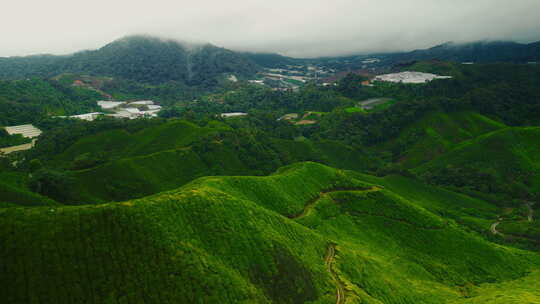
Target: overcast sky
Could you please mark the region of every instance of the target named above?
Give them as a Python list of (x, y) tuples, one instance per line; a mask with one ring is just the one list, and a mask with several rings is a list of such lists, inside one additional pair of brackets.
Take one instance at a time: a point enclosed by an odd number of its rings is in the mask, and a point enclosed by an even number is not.
[(0, 56), (26, 55), (40, 53), (64, 54), (86, 49), (95, 49), (123, 36), (134, 34), (149, 34), (195, 42), (209, 42), (222, 47), (238, 50), (274, 52), (297, 57), (306, 57), (426, 48), (446, 41), (501, 40), (512, 40), (527, 42), (540, 40), (540, 0), (306, 0), (190, 0), (94, 0), (90, 1), (70, 0), (1, 0), (0, 21)]

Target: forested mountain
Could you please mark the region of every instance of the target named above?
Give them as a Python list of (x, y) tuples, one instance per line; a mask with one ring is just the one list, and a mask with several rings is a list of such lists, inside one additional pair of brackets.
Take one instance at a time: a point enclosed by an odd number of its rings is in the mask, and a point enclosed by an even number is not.
[(288, 65), (292, 65), (305, 62), (304, 60), (285, 56), (279, 54), (273, 53), (243, 53), (253, 61), (259, 65), (264, 67), (271, 68), (282, 68)]
[(49, 55), (24, 57), (0, 58), (0, 78), (23, 78), (32, 76), (49, 77), (68, 72), (75, 73), (83, 73), (102, 76), (110, 76), (152, 84), (174, 81), (191, 86), (215, 86), (217, 79), (225, 73), (232, 73), (239, 76), (247, 76), (252, 75), (258, 70), (258, 66), (244, 55), (208, 44), (195, 45), (146, 36), (130, 36), (115, 41), (97, 50), (85, 51), (66, 56), (53, 56)]
[[(294, 58), (272, 53), (246, 53), (246, 55), (259, 65), (270, 68), (282, 68), (288, 65), (299, 65), (306, 64), (321, 65), (343, 71), (348, 71), (368, 68), (387, 69), (397, 64), (408, 63), (415, 61), (425, 61), (432, 60), (456, 62), (495, 63), (505, 62), (510, 63), (527, 63), (540, 61), (540, 42), (525, 44), (507, 41), (476, 41), (478, 42), (461, 43), (449, 42), (426, 49), (420, 49), (409, 52), (363, 54), (333, 57), (311, 58)], [(377, 58), (379, 61), (366, 64), (363, 60)]]
[(516, 62), (523, 63), (540, 61), (540, 42), (526, 44), (522, 44), (514, 42), (498, 41), (487, 41), (483, 42), (461, 43), (448, 42), (425, 50), (417, 50), (406, 53), (395, 54), (390, 57), (395, 61), (433, 60), (461, 62), (490, 63), (488, 62)]

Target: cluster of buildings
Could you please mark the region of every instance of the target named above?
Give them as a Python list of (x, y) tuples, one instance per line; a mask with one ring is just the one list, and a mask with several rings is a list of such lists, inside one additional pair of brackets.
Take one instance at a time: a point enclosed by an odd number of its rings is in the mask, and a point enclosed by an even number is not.
[(280, 68), (266, 69), (259, 74), (259, 79), (248, 80), (250, 83), (263, 85), (267, 85), (277, 90), (280, 89), (297, 89), (304, 84), (310, 81), (323, 78), (336, 71), (322, 66), (306, 65), (288, 65), (284, 68)]
[(102, 115), (119, 118), (133, 119), (147, 117), (157, 117), (158, 113), (162, 107), (154, 103), (154, 101), (148, 100), (141, 101), (126, 102), (116, 101), (97, 101), (98, 104), (104, 112), (96, 112), (67, 116), (56, 116), (59, 118), (71, 118), (92, 121)]
[(124, 118), (133, 119), (145, 117), (157, 117), (157, 113), (161, 110), (161, 106), (155, 104), (154, 101), (148, 100), (143, 100), (141, 101), (126, 102), (104, 101), (98, 101), (98, 105), (104, 110), (114, 112), (111, 114), (105, 114), (108, 116), (120, 118)]
[(31, 139), (37, 137), (41, 135), (42, 131), (31, 124), (24, 124), (26, 125), (10, 126), (5, 127), (6, 132), (10, 135), (14, 135), (19, 134), (26, 138), (30, 138)]
[(436, 79), (449, 79), (453, 77), (449, 76), (440, 76), (435, 74), (418, 72), (404, 71), (406, 72), (395, 73), (389, 74), (379, 75), (375, 77), (374, 81), (378, 81), (398, 83), (417, 84), (426, 83), (432, 81)]

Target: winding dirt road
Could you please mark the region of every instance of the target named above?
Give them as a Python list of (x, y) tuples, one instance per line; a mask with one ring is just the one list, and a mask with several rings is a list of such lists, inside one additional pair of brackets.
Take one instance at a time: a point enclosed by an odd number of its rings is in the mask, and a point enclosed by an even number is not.
[(330, 273), (332, 277), (336, 284), (336, 304), (341, 304), (345, 303), (345, 291), (343, 285), (339, 279), (333, 267), (333, 263), (335, 256), (335, 249), (336, 245), (331, 243), (328, 247), (327, 252), (325, 259), (325, 264), (329, 273)]

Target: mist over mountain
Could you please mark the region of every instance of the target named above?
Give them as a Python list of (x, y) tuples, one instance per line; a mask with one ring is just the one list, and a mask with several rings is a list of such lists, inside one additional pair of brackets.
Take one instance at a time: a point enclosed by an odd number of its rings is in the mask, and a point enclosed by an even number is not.
[(404, 61), (411, 60), (429, 60), (434, 59), (448, 61), (465, 62), (463, 61), (484, 63), (489, 62), (518, 62), (525, 63), (540, 60), (540, 42), (524, 44), (508, 41), (476, 41), (478, 42), (463, 43), (448, 42), (428, 49), (420, 50), (394, 55), (395, 59)]
[(206, 85), (211, 86), (217, 78), (225, 73), (233, 73), (241, 76), (254, 74), (258, 71), (259, 67), (248, 58), (232, 51), (209, 44), (190, 44), (148, 36), (129, 36), (112, 42), (97, 50), (84, 51), (69, 55), (63, 56), (43, 55), (24, 57), (0, 58), (0, 78), (21, 78), (33, 76), (50, 77), (63, 73), (86, 73), (92, 75), (111, 76), (148, 83), (162, 83), (170, 81), (175, 81), (190, 85)]

